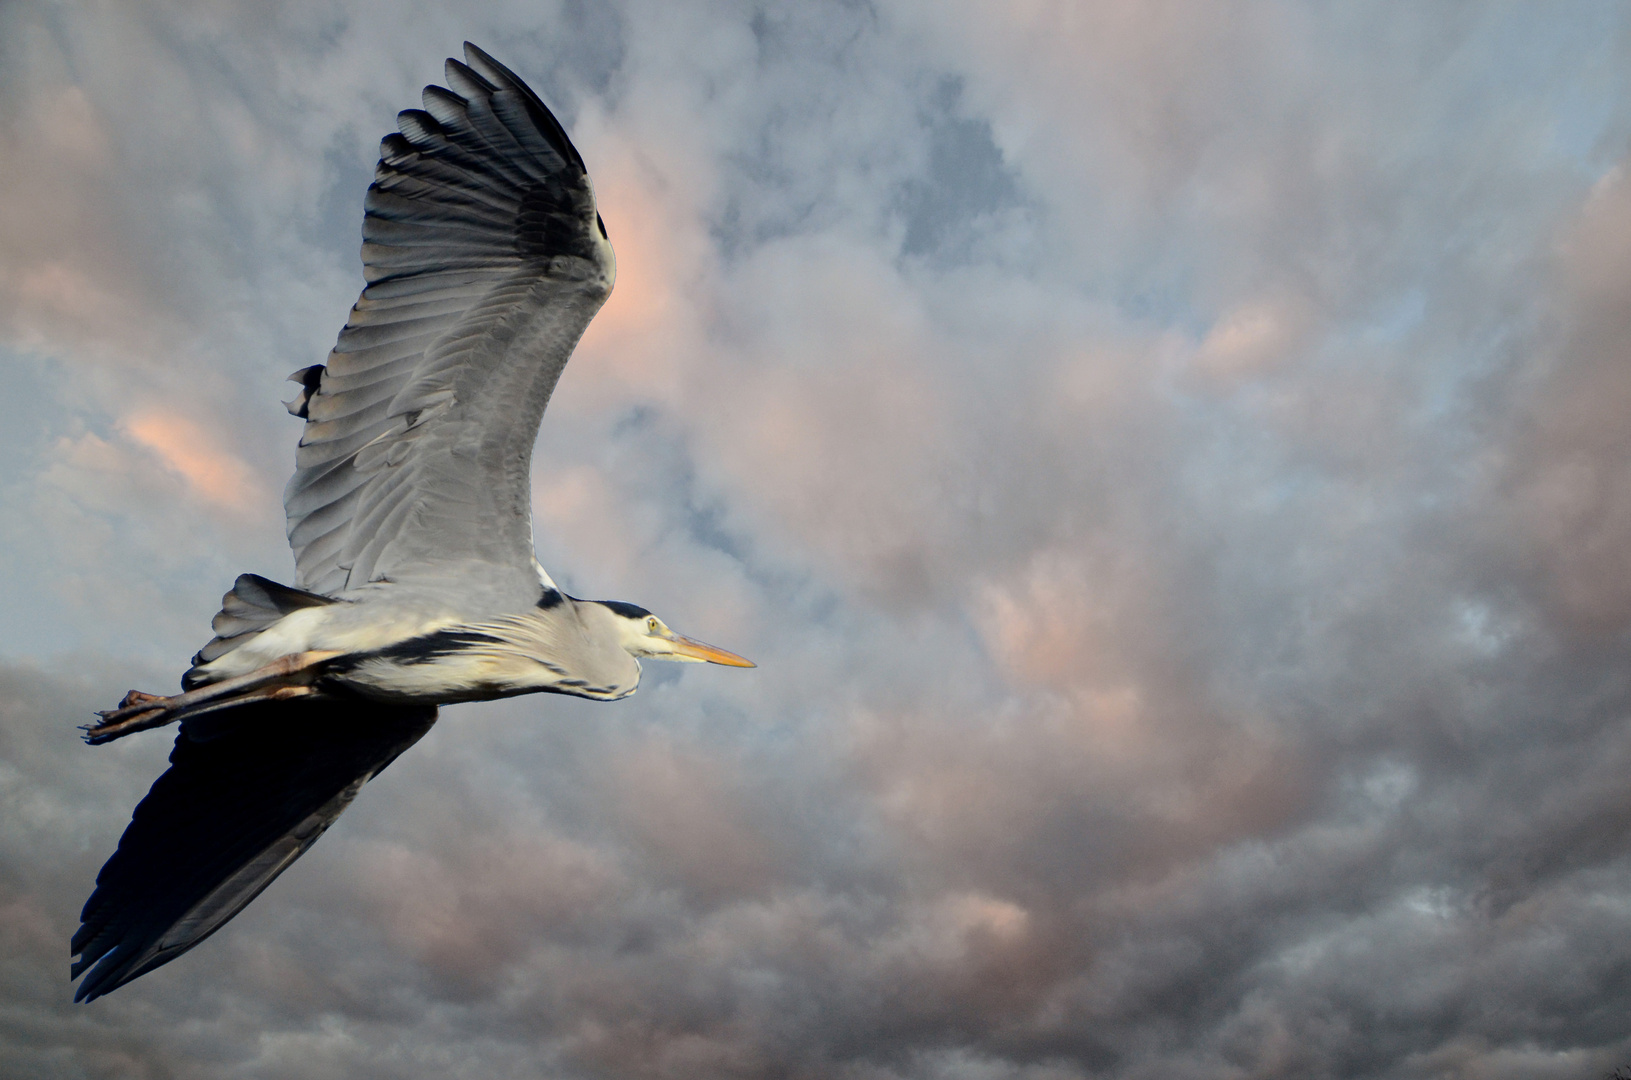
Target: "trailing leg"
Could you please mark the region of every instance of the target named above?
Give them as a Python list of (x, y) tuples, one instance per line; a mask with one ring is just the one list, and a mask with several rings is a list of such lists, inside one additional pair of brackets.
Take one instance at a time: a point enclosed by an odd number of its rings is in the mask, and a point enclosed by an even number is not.
[(168, 724), (188, 716), (250, 701), (272, 700), (309, 694), (323, 662), (340, 654), (330, 651), (309, 651), (289, 655), (244, 675), (209, 684), (171, 697), (153, 695), (131, 690), (117, 708), (99, 713), (101, 722), (83, 727), (85, 741), (94, 745), (104, 743), (134, 732)]

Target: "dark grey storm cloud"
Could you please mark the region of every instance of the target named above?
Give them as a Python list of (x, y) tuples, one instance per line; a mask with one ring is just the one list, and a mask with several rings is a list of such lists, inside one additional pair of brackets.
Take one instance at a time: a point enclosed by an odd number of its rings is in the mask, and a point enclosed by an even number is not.
[[(0, 6), (0, 347), (9, 399), (0, 504), (0, 1074), (22, 1077), (686, 1077), (1011, 1080), (1327, 1077), (1564, 1080), (1631, 1065), (1631, 105), (1631, 24), (1619, 5), (954, 4), (311, 3)], [(235, 573), (290, 577), (277, 502), (297, 432), (276, 404), (286, 372), (321, 359), (358, 288), (357, 213), (379, 137), (467, 37), (518, 70), (559, 110), (589, 165), (619, 259), (618, 289), (563, 379), (540, 440), (534, 482), (540, 560), (575, 594), (639, 601), (684, 630), (759, 660), (756, 672), (651, 670), (638, 697), (612, 706), (552, 699), (459, 707), (377, 781), (299, 865), (196, 952), (87, 1007), (71, 1007), (66, 943), (98, 867), (169, 751), (163, 733), (90, 750), (72, 727), (130, 687), (170, 686)]]

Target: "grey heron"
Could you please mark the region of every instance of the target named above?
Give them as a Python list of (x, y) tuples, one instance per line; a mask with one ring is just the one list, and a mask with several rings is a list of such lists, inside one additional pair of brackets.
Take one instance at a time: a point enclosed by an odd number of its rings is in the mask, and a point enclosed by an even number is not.
[(544, 691), (610, 701), (635, 692), (644, 658), (753, 667), (738, 655), (674, 633), (657, 615), (631, 603), (578, 600), (559, 589), (534, 557), (529, 474), (532, 447), (547, 403), (571, 352), (614, 286), (615, 259), (582, 159), (549, 109), (512, 71), (467, 42), (464, 61), (446, 61), (446, 87), (426, 86), (422, 108), (400, 113), (397, 133), (385, 137), (365, 205), (362, 253), (367, 283), (326, 363), (296, 372), (299, 391), (287, 407), (306, 422), (284, 501), (297, 574), (292, 588), (254, 575), (239, 576), (175, 696), (131, 692), (85, 733), (93, 745), (179, 720), (171, 766), (140, 804), (84, 909), (72, 946), (78, 1000), (91, 1000), (185, 953), (238, 913), (332, 823), (368, 781), (431, 728), (441, 705)]

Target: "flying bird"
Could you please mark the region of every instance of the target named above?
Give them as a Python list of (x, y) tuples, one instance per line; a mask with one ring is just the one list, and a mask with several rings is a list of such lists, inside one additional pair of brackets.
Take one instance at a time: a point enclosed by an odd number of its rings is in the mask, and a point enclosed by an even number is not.
[(679, 635), (643, 606), (573, 598), (559, 589), (534, 557), (529, 474), (532, 449), (547, 402), (575, 345), (614, 287), (615, 257), (583, 161), (552, 112), (510, 69), (467, 42), (464, 62), (446, 61), (446, 86), (425, 87), (422, 107), (398, 114), (399, 132), (386, 137), (365, 203), (362, 256), (367, 282), (326, 363), (294, 373), (300, 389), (287, 408), (306, 422), (284, 500), (296, 571), (293, 587), (248, 574), (238, 577), (175, 696), (131, 692), (85, 732), (92, 745), (179, 720), (171, 764), (139, 806), (85, 906), (72, 945), (76, 1000), (92, 1000), (178, 957), (229, 921), (314, 842), (371, 779), (430, 729), (441, 705), (544, 691), (612, 701), (635, 692), (644, 658), (753, 667), (734, 653)]

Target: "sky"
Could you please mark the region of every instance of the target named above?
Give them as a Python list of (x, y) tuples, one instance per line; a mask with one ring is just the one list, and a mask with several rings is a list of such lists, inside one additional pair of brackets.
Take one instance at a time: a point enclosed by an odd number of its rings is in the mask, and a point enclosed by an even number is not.
[[(1122, 1080), (1597, 1078), (1631, 1063), (1631, 48), (1631, 10), (1617, 3), (1485, 4), (812, 2), (183, 0), (0, 2), (0, 802), (0, 1073), (12, 1078)], [(539, 559), (570, 593), (641, 603), (681, 631), (752, 657), (757, 670), (650, 664), (639, 695), (610, 705), (546, 696), (455, 707), (256, 903), (196, 951), (89, 1006), (71, 1006), (67, 942), (97, 872), (170, 750), (167, 730), (90, 749), (75, 729), (130, 688), (172, 688), (238, 572), (292, 580), (279, 499), (299, 432), (286, 373), (323, 359), (361, 285), (360, 208), (380, 139), (468, 38), (525, 77), (559, 115), (588, 165), (620, 266), (616, 290), (568, 366), (540, 432), (532, 478)]]

